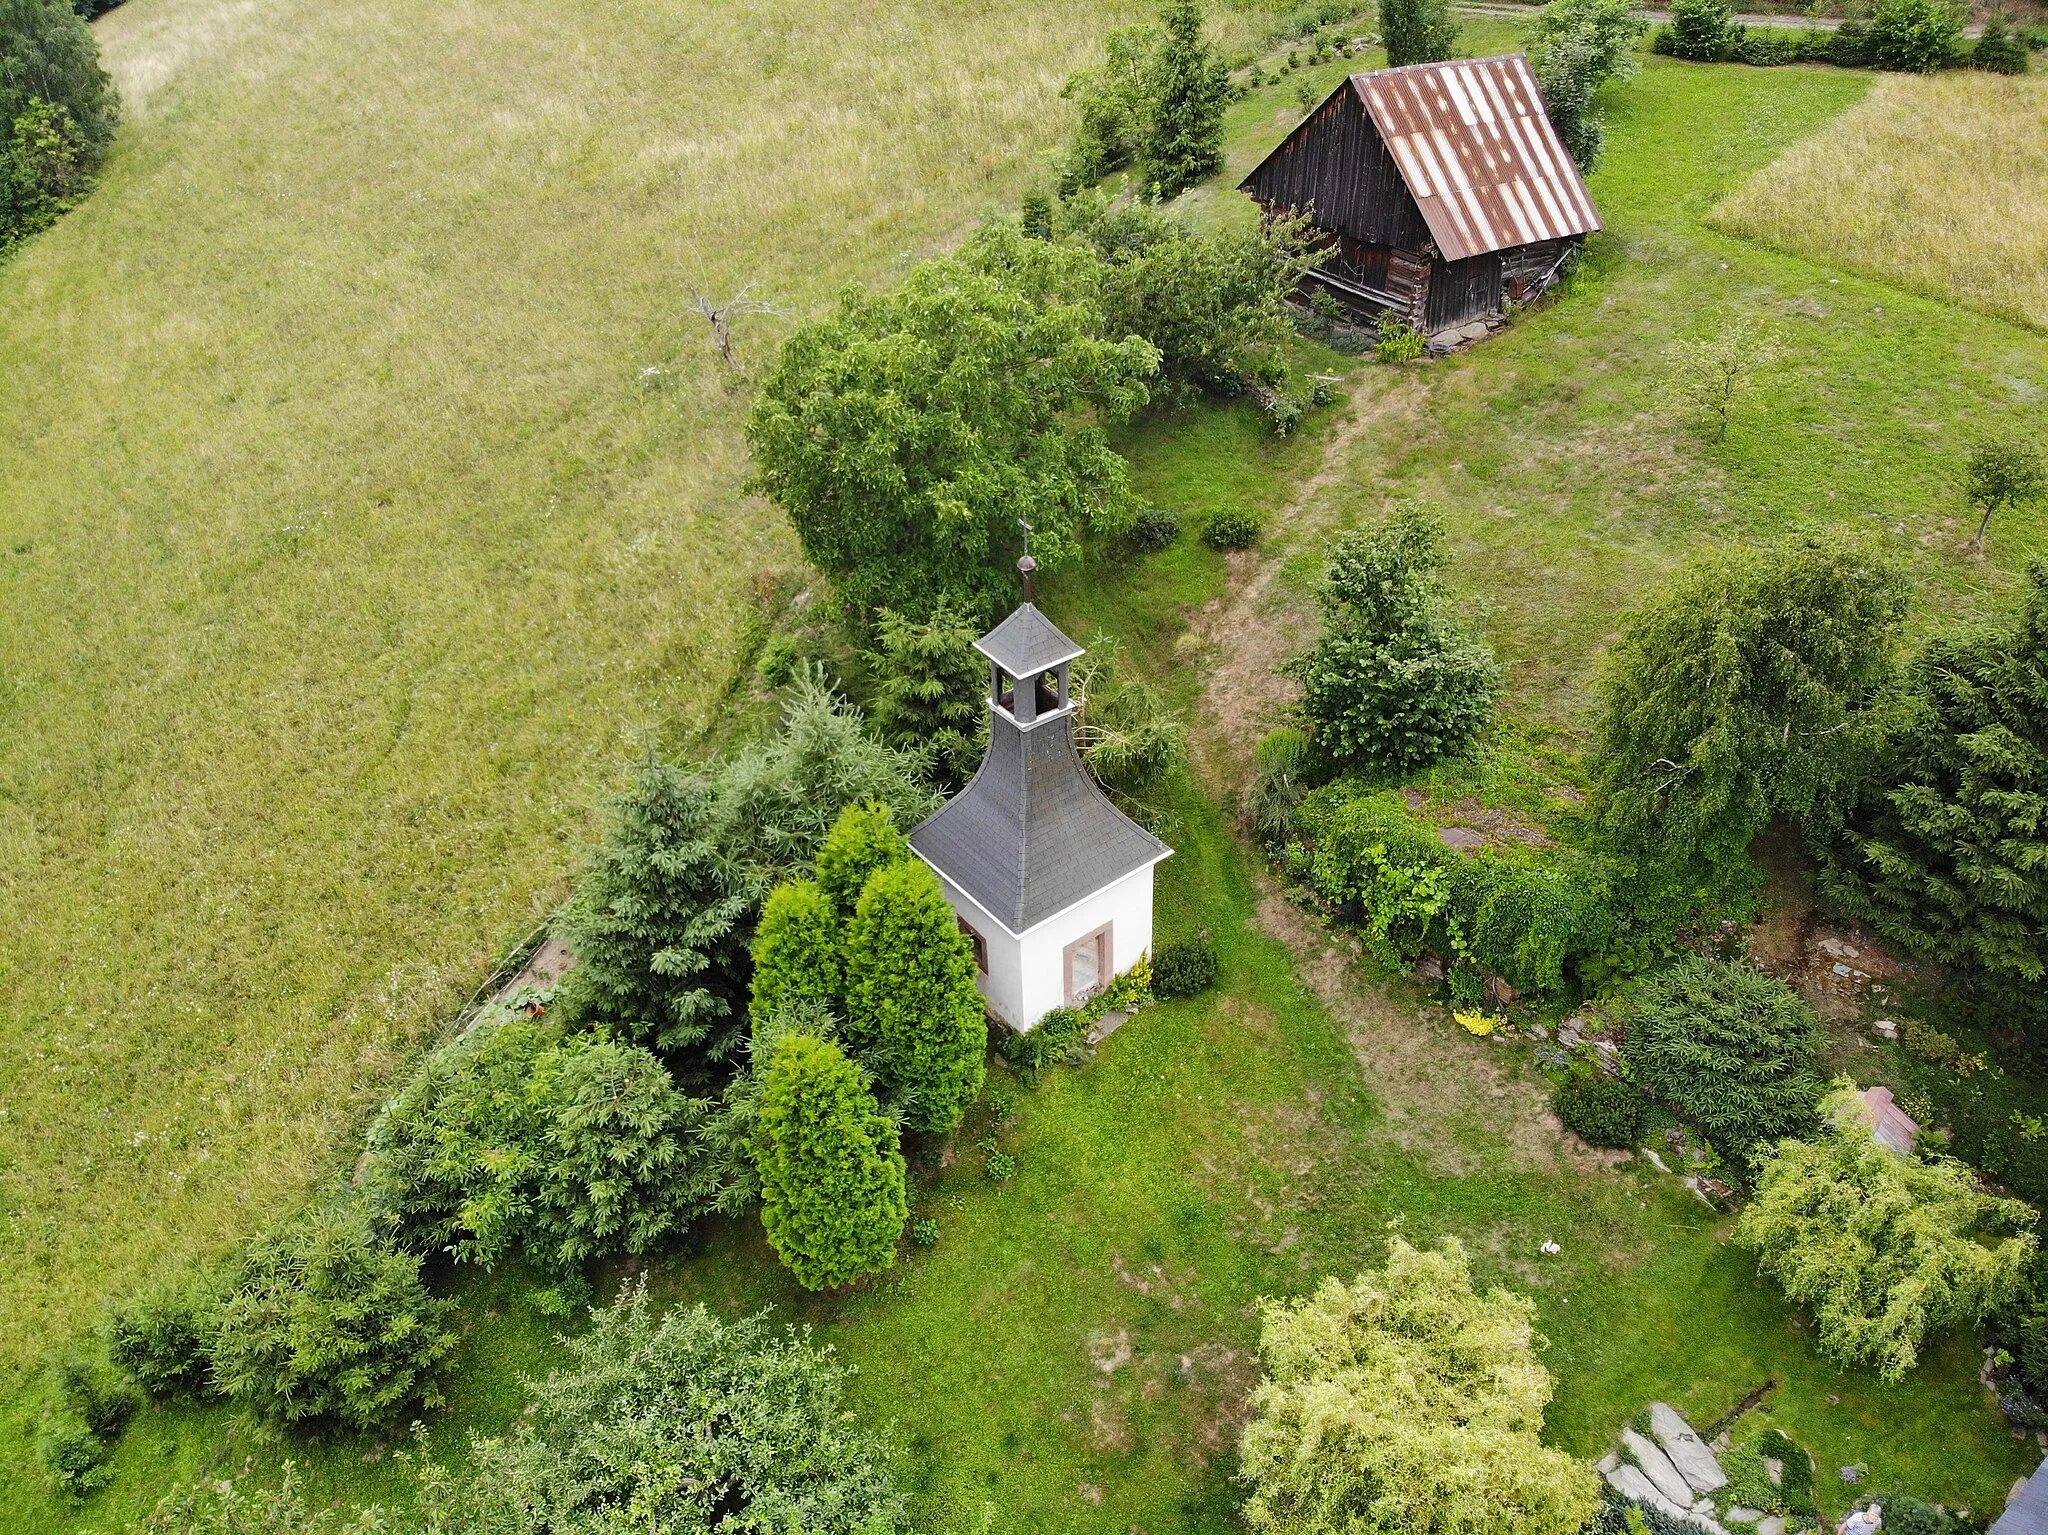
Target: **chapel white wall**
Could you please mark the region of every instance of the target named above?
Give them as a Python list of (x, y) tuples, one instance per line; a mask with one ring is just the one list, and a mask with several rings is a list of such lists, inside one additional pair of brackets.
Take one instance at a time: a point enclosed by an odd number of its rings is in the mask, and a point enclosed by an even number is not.
[(989, 971), (978, 978), (978, 984), (992, 1012), (1014, 1027), (1025, 1027), (1041, 1015), (1025, 1013), (1021, 943), (979, 907), (964, 891), (942, 872), (936, 871), (947, 900), (959, 915), (985, 940)]
[(1112, 975), (1128, 970), (1152, 946), (1153, 866), (1147, 865), (1026, 933), (1021, 940), (1022, 991), (1018, 1024), (1025, 1029), (1034, 1025), (1051, 1009), (1064, 1005), (1064, 952), (1067, 945), (1107, 923), (1112, 924)]

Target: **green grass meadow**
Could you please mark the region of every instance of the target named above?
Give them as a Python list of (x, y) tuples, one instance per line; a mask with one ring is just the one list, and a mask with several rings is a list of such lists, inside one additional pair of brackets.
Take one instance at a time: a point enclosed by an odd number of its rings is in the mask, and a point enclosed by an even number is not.
[[(402, 1063), (562, 893), (601, 792), (649, 741), (691, 748), (735, 715), (734, 680), (804, 581), (787, 530), (741, 491), (744, 390), (723, 377), (683, 289), (743, 284), (806, 311), (846, 280), (884, 280), (1026, 186), (1058, 132), (1057, 85), (1113, 17), (1090, 5), (699, 6), (480, 9), (380, 0), (248, 10), (187, 0), (131, 0), (100, 25), (112, 66), (142, 103), (98, 195), (0, 272), (0, 669), (0, 903), (14, 932), (0, 974), (0, 1533), (117, 1531), (177, 1480), (297, 1457), (324, 1500), (402, 1501), (402, 1439), (285, 1440), (214, 1409), (147, 1409), (119, 1447), (114, 1485), (81, 1508), (54, 1501), (32, 1465), (36, 1360), (143, 1275), (227, 1243), (346, 1167), (364, 1118)], [(1141, 1014), (1087, 1065), (1023, 1085), (1006, 1072), (951, 1144), (912, 1144), (916, 1211), (939, 1219), (940, 1242), (845, 1296), (810, 1297), (787, 1281), (752, 1222), (716, 1223), (645, 1272), (658, 1293), (808, 1322), (854, 1366), (856, 1405), (894, 1435), (921, 1529), (974, 1535), (1235, 1530), (1234, 1434), (1255, 1369), (1256, 1301), (1377, 1260), (1388, 1232), (1467, 1240), (1482, 1278), (1531, 1292), (1557, 1387), (1550, 1437), (1589, 1457), (1653, 1397), (1710, 1424), (1748, 1397), (1820, 1457), (1822, 1501), (1840, 1508), (1839, 1466), (1984, 1511), (2040, 1459), (1993, 1411), (1970, 1336), (1942, 1338), (1898, 1387), (1830, 1365), (1703, 1203), (1639, 1162), (1606, 1169), (1560, 1147), (1523, 1048), (1467, 1039), (1440, 1010), (1277, 903), (1207, 767), (1161, 788), (1161, 936), (1210, 929), (1223, 959), (1218, 991)], [(1610, 102), (1610, 154), (1591, 184), (1607, 222), (1578, 278), (1500, 337), (1448, 361), (1390, 370), (1304, 348), (1303, 366), (1345, 371), (1346, 400), (1279, 441), (1248, 406), (1161, 411), (1121, 433), (1145, 493), (1189, 515), (1247, 503), (1269, 516), (1273, 622), (1300, 608), (1320, 536), (1412, 499), (1445, 513), (1458, 557), (1451, 576), (1514, 669), (1509, 728), (1569, 779), (1598, 652), (1619, 614), (1695, 548), (1825, 523), (1859, 527), (1912, 562), (1925, 623), (1992, 605), (2048, 540), (2038, 523), (1995, 527), (1988, 560), (1968, 560), (1955, 465), (1972, 432), (2047, 427), (2048, 337), (1710, 232), (1702, 219), (1734, 185), (1858, 100), (1867, 76), (1651, 64)], [(1211, 653), (1190, 636), (1234, 573), (1190, 536), (1162, 555), (1112, 558), (1052, 582), (1049, 606), (1080, 638), (1109, 634), (1174, 704), (1197, 710)], [(436, 1451), (508, 1424), (558, 1332), (512, 1272), (454, 1276), (466, 1337)], [(1760, 312), (1785, 331), (1793, 358), (1715, 447), (1661, 413), (1662, 347), (1723, 311)], [(1237, 105), (1226, 186), (1285, 131), (1292, 82)], [(768, 319), (738, 338), (757, 364), (789, 321)], [(1468, 51), (1512, 46), (1512, 27), (1468, 25)], [(1018, 1167), (996, 1184), (976, 1143), (991, 1134)], [(1214, 187), (1190, 198), (1199, 217), (1239, 217)]]

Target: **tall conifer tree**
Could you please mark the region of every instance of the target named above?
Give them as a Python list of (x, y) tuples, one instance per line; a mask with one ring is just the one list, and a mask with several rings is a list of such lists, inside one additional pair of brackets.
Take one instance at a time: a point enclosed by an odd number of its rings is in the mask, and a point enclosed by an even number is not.
[(1222, 164), (1223, 118), (1232, 94), (1227, 65), (1203, 36), (1204, 12), (1200, 0), (1171, 0), (1164, 14), (1165, 35), (1152, 69), (1150, 107), (1138, 167), (1144, 183), (1162, 199), (1171, 198), (1218, 170)]
[(879, 1109), (858, 1068), (836, 1045), (808, 1034), (790, 1032), (778, 1042), (766, 1066), (754, 1150), (761, 1183), (762, 1221), (769, 1241), (799, 1283), (813, 1290), (836, 1288), (891, 1265), (907, 1212), (906, 1174), (894, 1124)]
[(956, 1126), (981, 1089), (985, 1071), (986, 1023), (972, 948), (931, 869), (914, 860), (879, 869), (868, 881), (845, 937), (848, 1035), (901, 1105), (908, 1124), (919, 1130), (944, 1131)]

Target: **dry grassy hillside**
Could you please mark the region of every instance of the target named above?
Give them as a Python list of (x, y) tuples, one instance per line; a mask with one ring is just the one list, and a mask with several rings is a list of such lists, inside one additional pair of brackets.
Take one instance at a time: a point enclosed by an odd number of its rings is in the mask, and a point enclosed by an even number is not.
[[(801, 313), (848, 280), (886, 278), (1022, 188), (1065, 125), (1056, 90), (1116, 15), (1083, 0), (881, 0), (825, 8), (783, 0), (475, 4), (465, 0), (132, 0), (100, 25), (131, 114), (100, 192), (0, 272), (0, 1073), (0, 1362), (23, 1367), (106, 1298), (193, 1251), (222, 1247), (332, 1170), (402, 1054), (460, 1004), (503, 943), (550, 909), (579, 853), (595, 798), (654, 733), (685, 741), (713, 721), (792, 542), (777, 518), (743, 496), (742, 409), (687, 302), (686, 284), (755, 291)], [(743, 327), (742, 354), (763, 361), (785, 321)]]
[(1816, 256), (1923, 293), (2048, 330), (2048, 153), (2048, 80), (1958, 70), (1937, 76), (1883, 75), (1864, 101), (1745, 183), (1716, 209), (1710, 220), (1715, 227), (1800, 254)]

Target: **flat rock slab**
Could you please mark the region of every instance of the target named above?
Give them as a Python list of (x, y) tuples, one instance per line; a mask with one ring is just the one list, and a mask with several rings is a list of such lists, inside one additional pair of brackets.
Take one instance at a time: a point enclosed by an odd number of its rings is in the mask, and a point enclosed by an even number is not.
[(1784, 1516), (1772, 1514), (1758, 1522), (1757, 1535), (1783, 1535), (1786, 1527), (1786, 1520)]
[(1738, 1505), (1729, 1509), (1726, 1516), (1728, 1522), (1735, 1523), (1758, 1524), (1765, 1516), (1765, 1511)]
[(1658, 1402), (1651, 1405), (1652, 1427), (1657, 1439), (1685, 1480), (1699, 1494), (1711, 1493), (1727, 1485), (1729, 1480), (1712, 1451), (1676, 1410), (1667, 1404)]
[(1121, 1011), (1113, 1011), (1102, 1016), (1086, 1036), (1086, 1043), (1092, 1046), (1098, 1044), (1112, 1034), (1129, 1019), (1130, 1013)]
[(1683, 1512), (1690, 1511), (1696, 1496), (1695, 1491), (1667, 1455), (1656, 1445), (1631, 1428), (1624, 1428), (1621, 1437), (1623, 1447), (1662, 1496)]
[(1727, 1531), (1714, 1519), (1691, 1511), (1687, 1506), (1675, 1503), (1660, 1492), (1638, 1466), (1624, 1462), (1605, 1474), (1605, 1480), (1622, 1496), (1657, 1511), (1670, 1519), (1686, 1522), (1710, 1535), (1728, 1535)]

